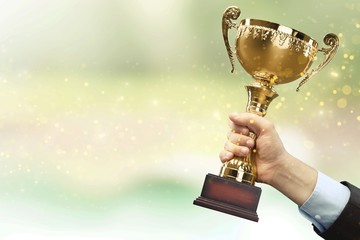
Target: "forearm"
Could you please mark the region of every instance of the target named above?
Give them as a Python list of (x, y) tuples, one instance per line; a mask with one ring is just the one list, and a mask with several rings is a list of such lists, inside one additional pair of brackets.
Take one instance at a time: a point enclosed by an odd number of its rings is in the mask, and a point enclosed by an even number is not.
[(283, 162), (282, 166), (278, 167), (275, 171), (272, 180), (268, 183), (282, 193), (299, 206), (300, 206), (309, 198), (313, 191), (315, 187), (317, 180), (317, 171), (313, 168), (289, 154), (287, 154)]

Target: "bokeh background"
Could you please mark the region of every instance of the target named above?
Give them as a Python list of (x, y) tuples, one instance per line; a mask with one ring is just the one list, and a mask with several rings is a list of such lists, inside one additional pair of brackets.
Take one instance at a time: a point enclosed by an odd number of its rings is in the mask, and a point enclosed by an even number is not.
[[(281, 239), (320, 239), (313, 233), (311, 224), (300, 215), (296, 206), (285, 197), (266, 185), (258, 184), (263, 190), (258, 211), (260, 222), (256, 223), (191, 205), (200, 192), (206, 173), (217, 174), (220, 168), (218, 155), (226, 139), (228, 112), (244, 111), (247, 97), (243, 86), (253, 81), (236, 62), (236, 72), (232, 75), (221, 33), (221, 19), (223, 11), (230, 5), (238, 5), (242, 11), (240, 18), (257, 18), (277, 22), (302, 31), (316, 39), (323, 47), (322, 38), (331, 31), (340, 37), (341, 45), (334, 60), (296, 94), (297, 82), (276, 87), (280, 96), (271, 105), (267, 118), (274, 121), (289, 152), (338, 180), (347, 180), (359, 186), (360, 150), (359, 146), (360, 120), (360, 2), (356, 0), (320, 0), (316, 1), (258, 0), (247, 1), (233, 0), (212, 1), (196, 0), (64, 0), (58, 1), (36, 0), (0, 0), (0, 239), (11, 240), (42, 239), (103, 239), (262, 239), (266, 237)], [(231, 34), (235, 40), (235, 29)]]

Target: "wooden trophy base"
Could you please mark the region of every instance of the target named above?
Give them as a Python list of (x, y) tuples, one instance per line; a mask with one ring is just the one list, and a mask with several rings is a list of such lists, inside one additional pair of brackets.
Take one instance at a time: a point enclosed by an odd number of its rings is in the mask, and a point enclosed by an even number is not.
[(207, 174), (206, 176), (201, 194), (201, 196), (194, 200), (193, 204), (229, 214), (246, 219), (253, 221), (258, 222), (259, 218), (256, 212), (260, 198), (261, 192), (261, 188), (229, 179), (221, 177), (211, 174)]

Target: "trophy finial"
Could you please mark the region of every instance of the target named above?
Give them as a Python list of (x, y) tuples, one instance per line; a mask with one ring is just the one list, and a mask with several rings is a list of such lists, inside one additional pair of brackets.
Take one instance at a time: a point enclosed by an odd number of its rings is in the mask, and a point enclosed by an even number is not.
[(232, 22), (232, 20), (237, 20), (241, 13), (241, 11), (238, 7), (234, 6), (231, 6), (227, 8), (223, 14), (222, 21), (222, 30), (224, 42), (226, 47), (227, 51), (230, 61), (232, 68), (231, 72), (233, 73), (234, 69), (234, 62), (233, 53), (230, 46), (228, 39), (228, 30), (232, 28), (236, 28), (237, 27), (235, 23)]

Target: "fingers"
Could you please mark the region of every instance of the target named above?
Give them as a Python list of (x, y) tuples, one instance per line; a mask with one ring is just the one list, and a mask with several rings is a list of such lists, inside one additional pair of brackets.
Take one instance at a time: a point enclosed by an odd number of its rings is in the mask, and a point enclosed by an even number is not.
[(229, 152), (236, 156), (243, 157), (247, 156), (250, 152), (250, 149), (248, 147), (244, 146), (240, 146), (233, 143), (229, 141), (227, 141), (224, 146), (224, 149)]
[(249, 136), (251, 132), (255, 133), (258, 137), (263, 133), (265, 133), (265, 129), (272, 129), (273, 127), (272, 123), (262, 117), (255, 114), (249, 113), (230, 113), (229, 115), (230, 121), (229, 125), (231, 129), (227, 136), (228, 139), (224, 145), (224, 149), (220, 152), (219, 156), (221, 161), (225, 162), (230, 160), (237, 156), (238, 157), (246, 157), (251, 151), (255, 144), (254, 140)]
[(236, 131), (234, 132), (239, 132), (240, 130), (245, 131), (242, 129), (246, 128), (251, 131), (258, 135), (265, 129), (270, 129), (268, 128), (272, 127), (271, 122), (270, 122), (264, 118), (252, 113), (230, 113), (229, 115), (230, 121), (231, 119), (230, 127)]
[(219, 157), (222, 163), (223, 161), (223, 163), (230, 160), (234, 158), (234, 154), (233, 153), (228, 151), (224, 149), (224, 150), (221, 151), (219, 155)]
[(224, 162), (228, 161), (232, 159), (236, 156), (242, 157), (246, 157), (250, 152), (252, 147), (254, 147), (254, 141), (251, 137), (231, 131), (229, 131), (227, 136), (228, 138), (224, 146), (224, 149), (220, 152), (219, 157), (222, 162)]
[(229, 131), (227, 135), (228, 141), (236, 145), (240, 146), (244, 146), (250, 148), (252, 148), (254, 145), (254, 141), (251, 137), (241, 134), (236, 133), (232, 131)]
[(235, 122), (231, 121), (229, 121), (229, 126), (232, 130), (233, 132), (238, 133), (244, 135), (249, 135), (249, 129), (248, 127), (237, 124)]

